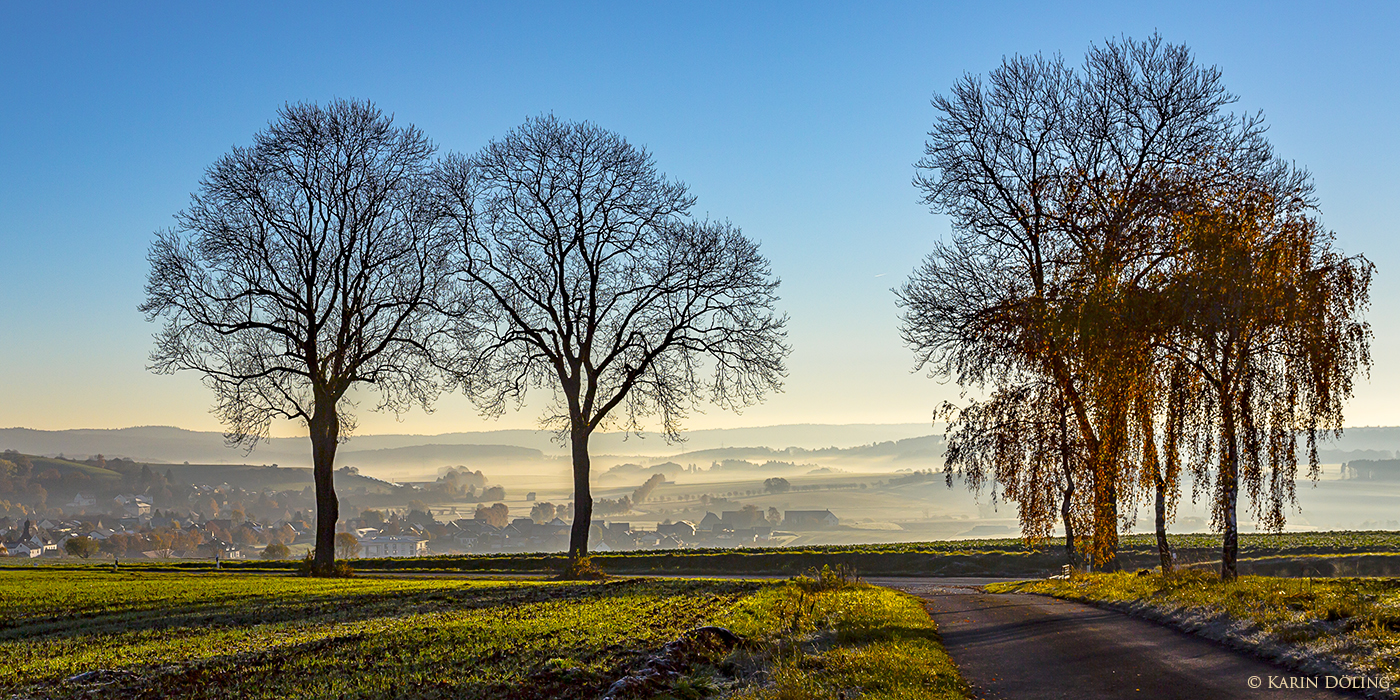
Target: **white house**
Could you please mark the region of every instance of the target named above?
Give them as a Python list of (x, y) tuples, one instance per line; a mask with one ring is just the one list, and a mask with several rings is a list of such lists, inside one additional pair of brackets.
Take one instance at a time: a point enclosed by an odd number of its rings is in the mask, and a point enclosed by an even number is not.
[(82, 509), (92, 507), (98, 503), (96, 497), (87, 497), (80, 493), (75, 495), (73, 499), (66, 507), (72, 509)]
[(43, 554), (43, 550), (42, 546), (31, 547), (28, 543), (22, 543), (10, 550), (10, 556), (26, 558), (34, 558), (39, 557)]
[(129, 517), (134, 517), (149, 516), (151, 512), (153, 503), (150, 497), (143, 494), (137, 495), (118, 495), (113, 500), (118, 507), (122, 508), (124, 514)]
[(360, 556), (366, 558), (412, 557), (427, 555), (427, 540), (414, 536), (400, 536), (378, 536), (365, 538), (360, 540), (361, 551)]

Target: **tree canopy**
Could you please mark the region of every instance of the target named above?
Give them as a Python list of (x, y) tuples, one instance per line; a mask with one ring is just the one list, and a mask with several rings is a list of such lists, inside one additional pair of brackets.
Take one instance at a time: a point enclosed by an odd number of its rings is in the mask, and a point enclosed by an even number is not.
[[(1073, 69), (1061, 57), (1012, 57), (985, 77), (967, 76), (934, 100), (936, 118), (915, 181), (933, 211), (951, 216), (953, 231), (898, 290), (904, 340), (915, 350), (919, 366), (968, 388), (988, 390), (986, 400), (942, 409), (949, 422), (948, 470), (965, 474), (974, 486), (990, 482), (1018, 504), (1027, 537), (1046, 537), (1058, 515), (1069, 536), (1086, 525), (1093, 534), (1088, 553), (1096, 567), (1116, 568), (1117, 530), (1130, 524), (1118, 507), (1154, 492), (1164, 565), (1168, 562), (1163, 525), (1177, 495), (1183, 442), (1197, 439), (1205, 426), (1179, 398), (1200, 385), (1200, 322), (1240, 303), (1232, 302), (1227, 275), (1243, 273), (1205, 264), (1208, 223), (1225, 214), (1235, 228), (1251, 218), (1249, 202), (1296, 203), (1297, 211), (1284, 217), (1277, 208), (1251, 225), (1273, 230), (1311, 207), (1308, 177), (1279, 163), (1265, 137), (1262, 117), (1227, 112), (1235, 97), (1224, 88), (1219, 69), (1197, 65), (1185, 46), (1167, 44), (1155, 35), (1144, 41), (1128, 39), (1091, 47), (1082, 66)], [(1306, 303), (1296, 289), (1279, 284), (1252, 297), (1258, 303), (1307, 305), (1332, 320), (1326, 330), (1308, 331), (1318, 380), (1291, 405), (1309, 408), (1324, 424), (1333, 425), (1353, 374), (1365, 361), (1365, 328), (1357, 315), (1364, 306), (1367, 275), (1315, 235), (1293, 251), (1295, 278), (1334, 279)], [(1268, 237), (1254, 236), (1240, 253), (1247, 259), (1270, 260)], [(1302, 332), (1311, 322), (1296, 317), (1274, 328), (1285, 336)], [(1311, 423), (1295, 415), (1279, 424), (1289, 435)], [(1268, 368), (1283, 387), (1296, 384), (1282, 364)]]
[(436, 228), (426, 181), (435, 147), (417, 128), (394, 126), (392, 118), (370, 103), (339, 100), (326, 105), (288, 104), (248, 147), (236, 147), (209, 167), (188, 207), (177, 215), (175, 228), (160, 232), (149, 253), (150, 269), (142, 310), (151, 321), (163, 320), (151, 357), (154, 372), (193, 370), (215, 394), (215, 412), (226, 427), (227, 441), (251, 449), (277, 418), (305, 421), (311, 436), (317, 499), (317, 567), (330, 567), (338, 508), (331, 477), (336, 445), (354, 428), (349, 391), (358, 384), (378, 392), (379, 408), (400, 411), (414, 404), (426, 406), (441, 389), (429, 355), (445, 334), (439, 314), (446, 289), (450, 249)]
[(568, 435), (574, 455), (576, 513), (569, 553), (577, 558), (586, 551), (591, 508), (587, 446), (590, 434), (606, 426), (639, 431), (644, 420), (655, 418), (666, 437), (677, 437), (682, 419), (706, 400), (735, 410), (779, 389), (784, 372), (786, 318), (775, 311), (778, 284), (757, 244), (729, 222), (692, 219), (693, 199), (685, 185), (662, 176), (648, 152), (593, 124), (564, 122), (548, 115), (531, 120), (471, 156), (448, 156), (437, 171), (438, 191), (463, 247), (462, 287), (471, 297), (459, 326), (468, 361), (456, 375), (467, 392), (488, 414), (498, 414), (530, 389), (548, 388), (556, 400), (544, 423)]

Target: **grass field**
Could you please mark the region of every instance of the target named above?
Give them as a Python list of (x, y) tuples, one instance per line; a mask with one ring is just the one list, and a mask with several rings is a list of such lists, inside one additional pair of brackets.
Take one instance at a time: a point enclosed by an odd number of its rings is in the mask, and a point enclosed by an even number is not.
[(916, 600), (890, 590), (849, 584), (826, 590), (816, 583), (629, 579), (592, 583), (411, 579), (312, 580), (271, 574), (38, 569), (0, 571), (0, 696), (43, 698), (284, 697), (598, 698), (613, 681), (637, 670), (660, 647), (700, 625), (719, 624), (734, 630), (752, 643), (692, 668), (670, 689), (671, 697), (830, 698), (859, 687), (866, 698), (963, 698), (963, 684), (941, 648), (932, 624)]
[(1280, 578), (1246, 575), (1233, 582), (1223, 582), (1213, 573), (1189, 570), (1166, 575), (1082, 574), (1067, 580), (1046, 580), (990, 585), (990, 592), (1028, 592), (1116, 607), (1243, 647), (1314, 674), (1355, 674), (1388, 681), (1389, 687), (1400, 687), (1400, 580), (1372, 578)]
[[(1031, 546), (1019, 539), (981, 539), (883, 544), (720, 549), (652, 550), (596, 553), (592, 561), (608, 573), (633, 575), (798, 574), (823, 565), (845, 565), (864, 575), (908, 575), (1036, 577), (1058, 572), (1066, 560), (1059, 542)], [(1400, 575), (1400, 534), (1393, 531), (1346, 531), (1313, 533), (1245, 534), (1240, 535), (1241, 571), (1286, 576), (1373, 575)], [(541, 574), (559, 571), (566, 559), (560, 553), (505, 553), (474, 555), (448, 555), (413, 558), (354, 560), (353, 567), (365, 571), (454, 571)], [(1175, 535), (1170, 538), (1179, 563), (1212, 567), (1219, 559), (1219, 537), (1208, 535)], [(1154, 536), (1134, 535), (1123, 538), (1119, 556), (1126, 569), (1151, 568), (1159, 564)], [(124, 564), (160, 570), (204, 570), (213, 566), (209, 560), (179, 560)], [(222, 565), (234, 570), (292, 570), (293, 561), (225, 561)], [(41, 566), (103, 567), (109, 565), (70, 559), (42, 560)], [(0, 570), (13, 567), (30, 568), (36, 561), (0, 559)]]

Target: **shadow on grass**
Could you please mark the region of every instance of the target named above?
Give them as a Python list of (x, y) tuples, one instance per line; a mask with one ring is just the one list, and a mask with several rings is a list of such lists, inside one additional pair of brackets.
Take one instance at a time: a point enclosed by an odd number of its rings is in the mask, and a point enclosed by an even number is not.
[(24, 618), (0, 621), (0, 641), (23, 640), (36, 643), (51, 638), (72, 638), (163, 631), (182, 628), (239, 627), (290, 622), (337, 623), (438, 612), (463, 611), (564, 600), (583, 601), (626, 595), (640, 586), (675, 594), (704, 587), (707, 592), (737, 592), (753, 590), (756, 584), (740, 581), (701, 584), (682, 580), (646, 579), (626, 579), (600, 583), (538, 583), (486, 586), (468, 582), (456, 587), (404, 592), (309, 595), (300, 594), (290, 598), (262, 597), (240, 599), (234, 603), (214, 603), (166, 608), (32, 618)]
[[(525, 629), (484, 646), (462, 646), (461, 630), (437, 620), (412, 621), (388, 634), (350, 630), (322, 638), (165, 664), (120, 664), (104, 670), (122, 669), (116, 681), (83, 685), (52, 679), (23, 688), (24, 697), (47, 698), (281, 697), (293, 695), (379, 697), (422, 697), (541, 698), (596, 697), (644, 653), (635, 638), (592, 636), (561, 648), (550, 631)], [(164, 614), (149, 612), (70, 621), (40, 638), (62, 634), (77, 637), (205, 627), (257, 625), (292, 620), (326, 624), (374, 618), (393, 618), (425, 613), (491, 609), (509, 611), (535, 602), (597, 603), (637, 596), (692, 599), (741, 594), (761, 586), (752, 582), (626, 581), (597, 584), (543, 584), (437, 590), (397, 596), (364, 595), (322, 596), (297, 601), (299, 605), (219, 612), (216, 606), (189, 606)], [(550, 654), (578, 660), (582, 668), (555, 667), (545, 663)]]

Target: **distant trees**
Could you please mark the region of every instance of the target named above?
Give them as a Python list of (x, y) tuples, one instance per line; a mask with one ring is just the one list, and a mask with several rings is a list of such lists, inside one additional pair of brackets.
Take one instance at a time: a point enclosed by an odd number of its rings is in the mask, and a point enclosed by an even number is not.
[(792, 487), (791, 483), (784, 478), (778, 477), (773, 477), (764, 480), (764, 490), (769, 493), (785, 493), (791, 491)]
[(461, 339), (471, 360), (458, 367), (457, 379), (486, 414), (498, 414), (532, 388), (551, 387), (556, 400), (546, 423), (567, 434), (573, 455), (575, 513), (569, 548), (570, 558), (585, 556), (593, 508), (590, 486), (589, 437), (606, 425), (638, 430), (643, 417), (658, 416), (662, 433), (674, 438), (686, 413), (704, 398), (729, 408), (750, 404), (782, 385), (786, 319), (775, 311), (777, 283), (756, 244), (728, 222), (698, 221), (688, 216), (694, 200), (684, 185), (661, 176), (648, 152), (593, 124), (563, 122), (551, 116), (532, 119), (470, 157), (449, 156), (437, 171), (437, 187), (446, 213), (463, 245)]
[(631, 500), (633, 504), (640, 504), (647, 500), (655, 489), (665, 482), (665, 475), (658, 473), (651, 476), (640, 486), (632, 493)]
[(490, 506), (479, 505), (475, 511), (474, 518), (478, 520), (482, 520), (494, 527), (503, 528), (509, 524), (509, 507), (502, 503), (497, 503)]
[[(1217, 475), (1217, 526), (1227, 535), (1222, 559), (1233, 561), (1235, 454), (1247, 440), (1256, 465), (1268, 460), (1271, 476), (1248, 482), (1258, 505), (1265, 480), (1274, 494), (1291, 496), (1296, 435), (1340, 426), (1340, 411), (1354, 372), (1366, 363), (1367, 326), (1359, 320), (1369, 281), (1369, 262), (1340, 256), (1307, 213), (1312, 207), (1307, 177), (1279, 163), (1263, 135), (1262, 117), (1229, 115), (1234, 97), (1222, 87), (1219, 70), (1196, 65), (1187, 49), (1154, 37), (1093, 46), (1078, 72), (1057, 58), (1013, 57), (983, 79), (968, 76), (933, 102), (938, 112), (916, 180), (932, 210), (952, 216), (954, 229), (899, 290), (904, 338), (931, 372), (991, 391), (985, 401), (939, 411), (949, 421), (948, 470), (964, 474), (974, 486), (994, 480), (1019, 507), (1026, 536), (1043, 538), (1059, 518), (1065, 525), (1072, 560), (1075, 533), (1089, 531), (1089, 557), (1096, 568), (1115, 569), (1120, 503), (1152, 494), (1164, 567), (1170, 564), (1164, 525), (1177, 496), (1184, 457), (1200, 480)], [(1229, 364), (1232, 377), (1251, 377), (1213, 400), (1228, 408), (1221, 414), (1200, 394)], [(1250, 435), (1242, 438), (1225, 424), (1243, 415), (1234, 409), (1250, 401), (1257, 411)], [(1257, 343), (1259, 361), (1243, 360), (1236, 343)], [(1270, 507), (1262, 526), (1282, 527), (1282, 510)], [(1243, 340), (1242, 324), (1273, 329)], [(1213, 443), (1225, 451), (1219, 463), (1211, 460)]]
[(449, 494), (455, 496), (460, 495), (469, 496), (474, 495), (475, 489), (484, 487), (487, 479), (481, 470), (473, 471), (463, 466), (447, 467), (436, 481), (445, 486)]
[[(48, 496), (47, 490), (38, 482), (38, 477), (34, 473), (33, 463), (28, 456), (11, 450), (0, 453), (0, 496), (13, 498), (17, 501), (13, 505), (18, 509), (24, 510), (21, 504), (30, 506), (36, 511), (42, 510), (46, 504)], [(8, 502), (4, 504), (7, 509), (12, 505)]]
[(361, 548), (359, 540), (354, 534), (345, 532), (335, 534), (334, 543), (335, 551), (337, 556), (342, 559), (349, 559), (357, 556)]
[(557, 509), (555, 504), (547, 502), (543, 502), (533, 504), (530, 516), (532, 520), (538, 524), (542, 524), (548, 522), (556, 517)]
[(262, 559), (275, 560), (282, 560), (289, 559), (291, 555), (291, 550), (287, 545), (280, 542), (273, 542), (264, 549), (261, 555)]
[(160, 232), (149, 253), (150, 269), (142, 310), (151, 321), (164, 320), (151, 355), (153, 371), (166, 373), (193, 369), (216, 395), (216, 410), (230, 443), (252, 448), (277, 418), (304, 421), (311, 438), (317, 506), (316, 572), (331, 570), (338, 508), (332, 476), (336, 448), (355, 425), (348, 412), (350, 388), (363, 384), (379, 392), (379, 408), (400, 411), (413, 404), (427, 405), (440, 389), (428, 355), (444, 331), (438, 313), (446, 287), (450, 252), (448, 239), (437, 232), (426, 186), (434, 146), (416, 127), (398, 127), (372, 103), (339, 100), (327, 105), (287, 104), (248, 147), (236, 147), (208, 169), (188, 208), (177, 215), (175, 229)]

